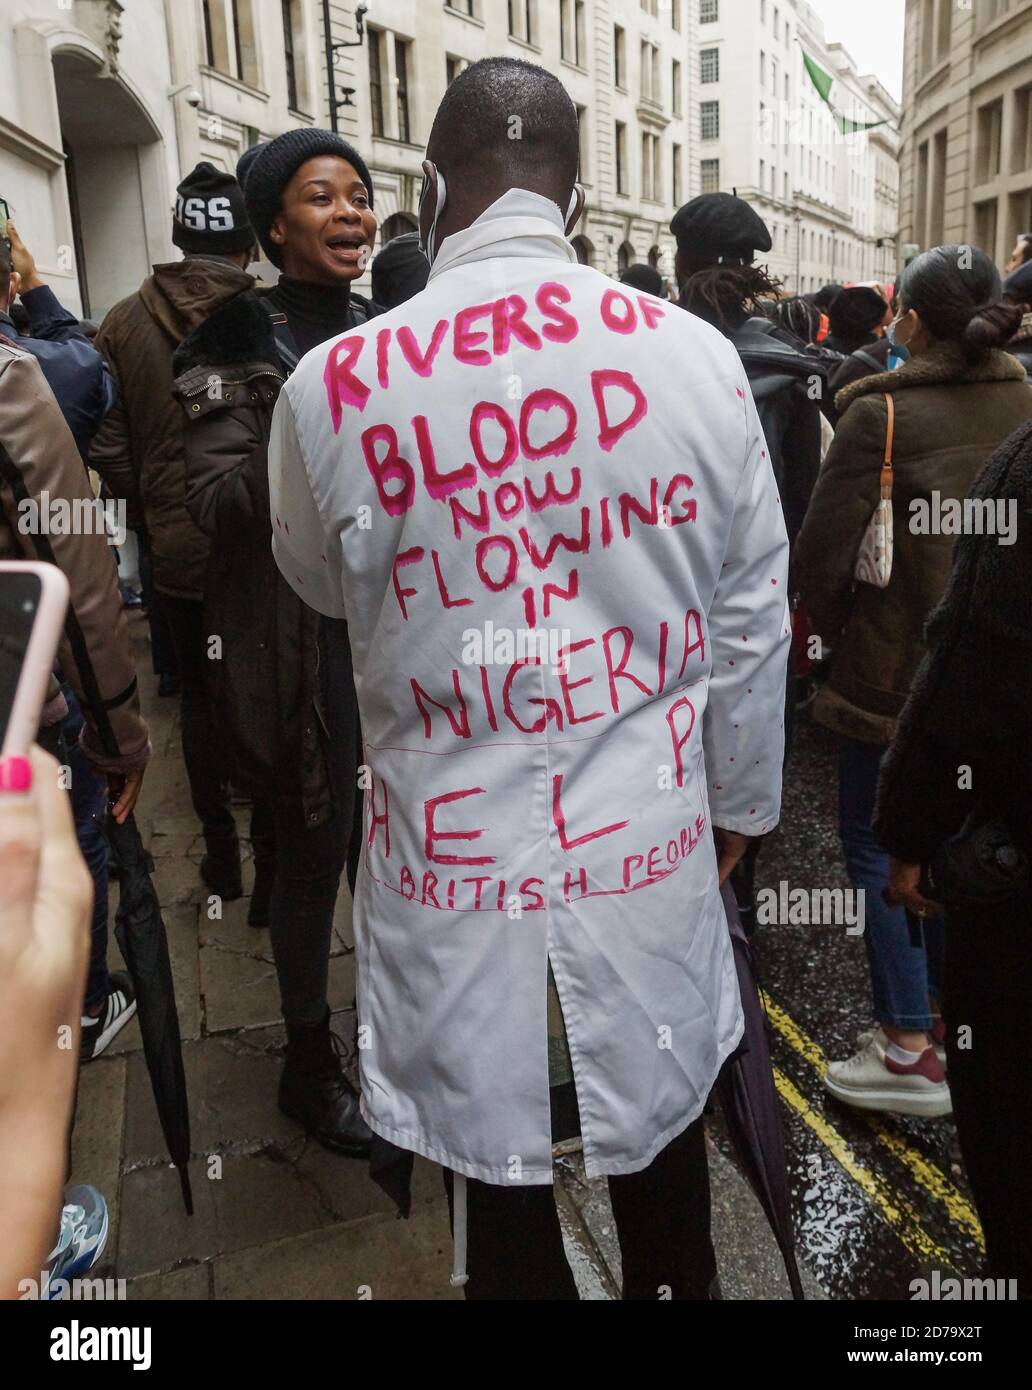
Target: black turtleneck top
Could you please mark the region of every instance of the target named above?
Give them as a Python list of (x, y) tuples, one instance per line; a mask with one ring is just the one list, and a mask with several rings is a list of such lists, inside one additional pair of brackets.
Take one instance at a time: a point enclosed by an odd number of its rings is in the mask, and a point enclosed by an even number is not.
[(277, 284), (266, 297), (275, 309), (285, 315), (299, 352), (303, 355), (320, 344), (344, 332), (352, 326), (350, 284), (328, 285), (304, 281), (281, 275)]

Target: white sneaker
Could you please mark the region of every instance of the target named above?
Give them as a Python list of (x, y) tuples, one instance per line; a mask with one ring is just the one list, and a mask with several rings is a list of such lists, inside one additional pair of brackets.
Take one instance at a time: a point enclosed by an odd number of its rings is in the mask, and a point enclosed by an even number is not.
[(80, 1052), (80, 1064), (87, 1063), (102, 1054), (122, 1029), (136, 1013), (137, 1006), (133, 986), (127, 972), (111, 972), (109, 992), (99, 1016), (82, 1015), (81, 1022), (82, 1029)]
[(944, 1072), (932, 1047), (927, 1048), (917, 1063), (905, 1067), (886, 1056), (884, 1032), (874, 1029), (866, 1045), (846, 1061), (830, 1063), (823, 1079), (824, 1086), (832, 1096), (843, 1103), (859, 1109), (920, 1116), (928, 1118), (945, 1116), (952, 1112), (952, 1103)]
[[(861, 1052), (868, 1046), (873, 1038), (877, 1038), (883, 1050), (887, 1047), (890, 1041), (880, 1024), (875, 1027), (865, 1030), (856, 1036), (856, 1046)], [(947, 1064), (946, 1050), (944, 1045), (933, 1041), (933, 1045), (937, 1059), (945, 1070)]]

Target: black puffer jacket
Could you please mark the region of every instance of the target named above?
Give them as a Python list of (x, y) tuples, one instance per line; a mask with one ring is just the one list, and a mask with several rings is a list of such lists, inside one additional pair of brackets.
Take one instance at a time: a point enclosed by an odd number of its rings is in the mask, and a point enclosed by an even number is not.
[[(977, 802), (988, 814), (1002, 816), (1032, 854), (1032, 569), (1032, 424), (1021, 425), (992, 455), (968, 495), (1011, 504), (1017, 517), (1016, 543), (1002, 546), (997, 535), (966, 534), (957, 540), (951, 578), (945, 595), (927, 624), (928, 656), (918, 672), (882, 768), (874, 825), (881, 841), (897, 857), (912, 863), (928, 863), (938, 846), (958, 830)], [(958, 770), (971, 767), (970, 790)]]
[[(321, 619), (283, 581), (272, 557), (267, 452), (273, 409), (288, 373), (262, 291), (247, 291), (228, 301), (183, 342), (174, 356), (175, 392), (190, 422), (185, 432), (186, 502), (194, 521), (214, 541), (204, 590), (207, 632), (221, 640), (211, 663), (218, 727), (225, 746), (234, 784), (254, 794), (294, 801), (300, 791), (307, 823), (317, 826), (333, 812), (328, 723), (319, 688)], [(347, 681), (351, 711), (335, 710), (335, 730), (357, 722), (352, 684)], [(349, 326), (363, 322), (376, 310), (355, 295)]]
[(727, 335), (738, 351), (745, 368), (767, 443), (779, 488), (790, 545), (794, 545), (820, 468), (820, 401), (824, 391), (825, 364), (817, 357), (800, 352), (778, 335), (775, 325), (765, 318), (754, 317)]

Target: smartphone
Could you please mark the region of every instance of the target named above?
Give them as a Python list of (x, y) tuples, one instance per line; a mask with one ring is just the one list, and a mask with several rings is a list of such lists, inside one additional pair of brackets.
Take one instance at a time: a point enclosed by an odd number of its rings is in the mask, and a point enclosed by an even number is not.
[(8, 229), (9, 215), (9, 206), (3, 198), (0, 198), (0, 238), (9, 244), (9, 233)]
[(26, 756), (36, 737), (40, 717), (65, 620), (70, 588), (64, 574), (52, 564), (29, 562), (0, 562), (0, 758)]

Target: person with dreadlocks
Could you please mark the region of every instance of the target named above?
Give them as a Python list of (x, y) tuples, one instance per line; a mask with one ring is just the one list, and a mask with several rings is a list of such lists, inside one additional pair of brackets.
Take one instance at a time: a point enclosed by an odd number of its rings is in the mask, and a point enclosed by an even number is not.
[[(765, 266), (755, 264), (757, 250), (767, 252), (773, 244), (765, 224), (747, 202), (726, 192), (700, 195), (678, 210), (670, 225), (677, 242), (676, 270), (681, 289), (680, 306), (716, 327), (735, 346), (743, 363), (762, 426), (778, 486), (791, 548), (801, 526), (821, 463), (820, 401), (824, 391), (824, 368), (820, 360), (796, 348), (764, 313), (766, 297), (777, 293), (778, 285)], [(731, 878), (744, 928), (751, 933), (755, 919), (754, 878), (760, 842), (753, 841)], [(786, 748), (789, 741), (795, 679), (790, 675), (786, 691)]]

